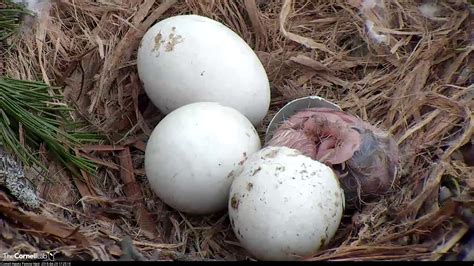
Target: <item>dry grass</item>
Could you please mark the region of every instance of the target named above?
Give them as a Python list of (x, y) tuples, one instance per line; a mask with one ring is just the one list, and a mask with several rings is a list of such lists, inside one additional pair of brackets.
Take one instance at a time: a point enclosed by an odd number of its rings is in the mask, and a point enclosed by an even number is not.
[[(162, 117), (145, 96), (137, 75), (135, 62), (138, 43), (148, 27), (158, 20), (177, 14), (200, 14), (220, 21), (235, 31), (252, 46), (266, 68), (272, 87), (271, 110), (259, 130), (262, 134), (272, 115), (288, 101), (305, 95), (319, 95), (336, 103), (344, 109), (388, 130), (397, 137), (403, 156), (403, 164), (399, 182), (390, 194), (354, 213), (346, 213), (337, 235), (328, 247), (307, 259), (314, 260), (406, 260), (419, 259), (438, 260), (446, 252), (459, 249), (461, 237), (472, 233), (462, 211), (473, 207), (474, 177), (472, 165), (467, 165), (466, 145), (473, 143), (474, 117), (473, 57), (474, 41), (472, 7), (465, 1), (439, 1), (440, 11), (436, 18), (423, 17), (418, 8), (421, 2), (404, 0), (385, 1), (385, 6), (362, 11), (360, 0), (341, 1), (295, 0), (271, 1), (245, 0), (229, 1), (209, 0), (165, 1), (159, 4), (152, 0), (103, 1), (63, 0), (52, 5), (50, 15), (42, 17), (33, 27), (25, 28), (16, 50), (5, 55), (4, 68), (9, 76), (26, 79), (42, 79), (50, 84), (63, 86), (67, 101), (78, 109), (73, 119), (90, 121), (94, 129), (105, 134), (110, 145), (86, 147), (81, 151), (102, 166), (94, 178), (84, 173), (84, 180), (77, 180), (51, 162), (49, 175), (55, 182), (50, 184), (42, 178), (35, 179), (44, 201), (36, 216), (22, 210), (0, 194), (0, 210), (6, 216), (0, 222), (0, 239), (0, 250), (57, 250), (65, 258), (115, 260), (123, 253), (119, 241), (126, 235), (130, 235), (139, 251), (150, 259), (210, 259), (227, 260), (246, 259), (247, 253), (237, 245), (225, 212), (205, 217), (196, 217), (179, 213), (163, 205), (148, 187), (143, 168), (143, 149), (148, 135)], [(384, 35), (385, 42), (378, 44), (368, 35), (365, 24), (367, 19), (373, 21), (377, 32)], [(457, 188), (456, 196), (444, 202), (438, 200), (440, 186)], [(40, 227), (35, 219), (59, 226), (57, 233), (52, 226)]]

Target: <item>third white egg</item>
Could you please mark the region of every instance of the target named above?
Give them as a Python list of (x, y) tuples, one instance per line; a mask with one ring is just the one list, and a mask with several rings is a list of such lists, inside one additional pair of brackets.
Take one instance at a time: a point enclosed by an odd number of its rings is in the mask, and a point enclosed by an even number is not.
[(187, 104), (175, 110), (166, 116), (154, 129), (147, 143), (145, 154), (145, 169), (151, 188), (164, 202), (179, 211), (196, 214), (208, 214), (225, 209), (228, 201), (228, 192), (234, 176), (234, 171), (253, 153), (259, 150), (261, 146), (258, 133), (247, 118), (234, 109), (216, 103), (204, 102)]
[(341, 220), (344, 207), (344, 194), (332, 169), (321, 163), (303, 155), (299, 151), (284, 147), (266, 147), (250, 156), (235, 178), (231, 187), (228, 207), (231, 224), (236, 235), (243, 247), (260, 260), (297, 260), (305, 256), (309, 256), (327, 245), (334, 236)]

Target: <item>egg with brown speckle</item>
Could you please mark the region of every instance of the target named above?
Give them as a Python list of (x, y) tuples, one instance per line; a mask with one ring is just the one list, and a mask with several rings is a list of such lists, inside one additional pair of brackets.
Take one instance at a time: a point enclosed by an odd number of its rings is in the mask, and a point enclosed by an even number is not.
[(325, 246), (334, 236), (339, 226), (343, 213), (345, 203), (344, 194), (336, 175), (331, 168), (302, 154), (296, 150), (285, 147), (275, 147), (269, 146), (251, 155), (239, 170), (231, 186), (229, 202), (229, 217), (234, 231), (239, 241), (244, 248), (260, 260), (296, 260), (312, 254)]
[(252, 49), (239, 35), (223, 24), (207, 17), (196, 15), (179, 15), (163, 19), (148, 29), (141, 41), (137, 54), (137, 69), (145, 91), (149, 98), (163, 114), (167, 114), (184, 105), (196, 102), (215, 102), (234, 108), (248, 118), (254, 125), (258, 125), (263, 120), (267, 113), (270, 105), (270, 84), (265, 70), (260, 60)]

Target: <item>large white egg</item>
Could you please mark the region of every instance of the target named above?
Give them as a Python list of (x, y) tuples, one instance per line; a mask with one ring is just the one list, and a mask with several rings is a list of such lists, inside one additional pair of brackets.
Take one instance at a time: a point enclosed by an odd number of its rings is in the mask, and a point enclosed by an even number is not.
[(285, 147), (267, 147), (250, 156), (240, 169), (240, 173), (235, 177), (231, 188), (228, 208), (231, 224), (236, 235), (242, 246), (257, 258), (261, 260), (297, 260), (303, 256), (307, 256), (317, 251), (331, 240), (335, 234), (342, 218), (344, 206), (344, 194), (337, 178), (332, 169), (321, 163), (303, 155), (299, 151)]
[(261, 148), (260, 139), (255, 129), (249, 120), (233, 108), (223, 106), (217, 103), (200, 102), (183, 106), (168, 114), (154, 129), (147, 143), (145, 154), (145, 169), (151, 188), (165, 203), (180, 211), (196, 214), (206, 214), (225, 209), (228, 201), (228, 192), (234, 176), (234, 170), (245, 161), (247, 157)]
[(195, 102), (217, 102), (234, 108), (243, 114), (255, 125), (261, 122), (268, 112), (270, 101), (270, 88), (268, 78), (264, 68), (255, 53), (241, 37), (221, 23), (205, 17), (194, 15), (181, 15), (164, 19), (150, 28), (144, 36), (138, 49), (137, 64), (139, 76), (143, 83), (145, 91), (151, 100), (162, 112), (166, 114), (181, 106)]

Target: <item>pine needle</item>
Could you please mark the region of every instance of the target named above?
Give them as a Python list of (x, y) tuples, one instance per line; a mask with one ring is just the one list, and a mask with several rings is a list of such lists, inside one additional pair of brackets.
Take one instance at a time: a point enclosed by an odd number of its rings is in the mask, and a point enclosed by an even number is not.
[[(70, 128), (72, 123), (67, 119), (66, 113), (72, 110), (60, 102), (63, 99), (57, 94), (53, 94), (54, 89), (45, 84), (40, 82), (17, 80), (4, 77), (0, 77), (0, 144), (20, 158), (27, 165), (34, 163), (41, 166), (43, 165), (31, 151), (30, 148), (34, 150), (38, 149), (40, 144), (44, 144), (48, 151), (55, 155), (60, 162), (67, 168), (74, 172), (75, 167), (91, 173), (95, 172), (95, 164), (88, 160), (73, 153), (74, 149), (82, 143), (87, 142), (94, 142), (100, 139), (99, 136), (93, 133), (75, 132), (66, 132), (63, 128)], [(21, 145), (19, 130), (24, 130), (25, 142), (28, 145)]]
[(23, 15), (30, 14), (25, 8), (20, 5), (15, 4), (8, 0), (4, 1), (2, 0), (2, 3), (0, 3), (0, 41), (4, 41), (13, 34), (14, 34), (19, 27), (21, 23), (21, 19)]
[[(57, 92), (46, 84), (39, 82), (18, 80), (7, 78), (0, 72), (0, 145), (15, 155), (27, 166), (37, 165), (46, 170), (45, 166), (34, 153), (42, 144), (68, 169), (74, 174), (78, 174), (77, 168), (91, 173), (95, 172), (95, 164), (85, 158), (77, 156), (73, 152), (78, 145), (87, 142), (94, 142), (100, 139), (97, 134), (86, 132), (75, 132), (78, 123), (73, 123), (67, 119), (67, 113), (72, 110), (66, 106)], [(18, 31), (24, 15), (31, 14), (25, 7), (7, 0), (0, 3), (0, 43), (5, 44), (6, 40)], [(22, 140), (20, 134), (21, 130), (24, 136)]]

